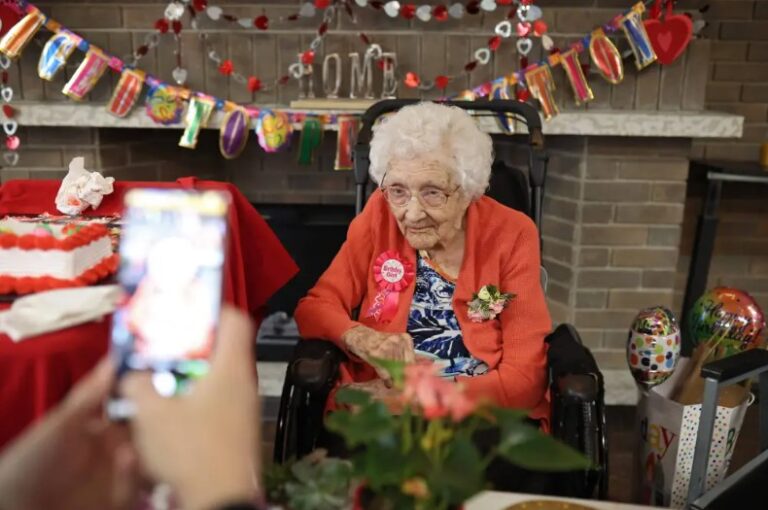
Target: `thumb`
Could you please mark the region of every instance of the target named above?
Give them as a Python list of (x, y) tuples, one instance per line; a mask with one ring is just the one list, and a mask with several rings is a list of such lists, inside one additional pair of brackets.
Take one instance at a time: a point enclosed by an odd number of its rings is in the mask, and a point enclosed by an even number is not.
[(253, 369), (254, 361), (253, 352), (254, 328), (251, 320), (245, 313), (231, 306), (224, 306), (221, 312), (216, 347), (213, 357), (211, 376), (218, 377), (228, 374), (232, 374), (241, 377), (253, 377)]
[(137, 411), (143, 411), (160, 407), (168, 403), (169, 399), (161, 397), (156, 391), (152, 382), (152, 374), (144, 372), (128, 372), (122, 379), (119, 386), (120, 394), (136, 404)]

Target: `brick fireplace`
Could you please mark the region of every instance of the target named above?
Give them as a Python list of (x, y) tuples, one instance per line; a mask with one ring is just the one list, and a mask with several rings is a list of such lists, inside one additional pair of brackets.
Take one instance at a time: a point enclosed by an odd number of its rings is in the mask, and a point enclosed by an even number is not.
[[(605, 370), (625, 374), (624, 347), (628, 325), (639, 308), (662, 303), (679, 312), (696, 216), (702, 195), (701, 176), (688, 174), (691, 157), (734, 157), (754, 157), (758, 137), (765, 136), (765, 106), (751, 103), (761, 97), (756, 84), (735, 91), (750, 79), (737, 68), (729, 78), (721, 59), (740, 51), (749, 59), (755, 42), (736, 40), (729, 17), (742, 15), (743, 4), (760, 5), (751, 1), (714, 2), (711, 11), (710, 40), (695, 40), (683, 57), (671, 67), (653, 66), (638, 74), (627, 60), (625, 82), (612, 87), (595, 74), (588, 75), (597, 100), (582, 109), (574, 107), (563, 73), (556, 73), (558, 101), (565, 111), (544, 128), (551, 157), (544, 206), (544, 262), (550, 274), (549, 304), (554, 320), (574, 322)], [(352, 214), (353, 184), (351, 172), (333, 172), (335, 133), (328, 130), (311, 166), (298, 165), (295, 143), (291, 151), (266, 155), (253, 138), (239, 159), (225, 161), (218, 153), (218, 130), (205, 130), (195, 151), (177, 147), (180, 130), (155, 128), (146, 122), (113, 120), (102, 111), (114, 85), (113, 76), (103, 79), (79, 111), (89, 115), (68, 115), (72, 104), (59, 93), (65, 77), (48, 84), (36, 78), (35, 67), (44, 36), (29, 46), (12, 77), (20, 108), (22, 150), (18, 167), (0, 169), (0, 178), (60, 178), (70, 158), (84, 154), (87, 167), (124, 180), (170, 180), (186, 175), (233, 182), (267, 216), (287, 246), (296, 252), (328, 238), (315, 259), (300, 261), (306, 272), (274, 301), (275, 308), (288, 308), (333, 253)], [(363, 51), (356, 36), (360, 26), (386, 49), (397, 51), (399, 64), (431, 76), (465, 61), (476, 43), (486, 40), (500, 14), (471, 16), (437, 25), (386, 19), (371, 10), (358, 9), (358, 27), (343, 18), (327, 40), (326, 52)], [(709, 282), (745, 287), (768, 308), (768, 242), (762, 239), (768, 231), (768, 206), (756, 190), (727, 186), (723, 199), (723, 222)], [(64, 23), (115, 54), (126, 55), (139, 45), (167, 2), (80, 2), (70, 1), (39, 4)], [(265, 80), (275, 78), (310, 38), (316, 22), (300, 19), (294, 32), (259, 33), (216, 30), (211, 35), (221, 51)], [(586, 32), (632, 2), (625, 0), (591, 0), (589, 9), (577, 0), (540, 0), (556, 45)], [(189, 86), (238, 101), (250, 101), (250, 94), (217, 73), (203, 53), (195, 33), (184, 34), (184, 58), (190, 71)], [(271, 0), (267, 6), (226, 0), (217, 2), (238, 15), (252, 15), (263, 8), (273, 17), (296, 9), (293, 1)], [(143, 60), (141, 66), (169, 80), (173, 64), (170, 41)], [(518, 57), (510, 50), (500, 53), (494, 64), (472, 75), (474, 84), (513, 68)], [(258, 104), (287, 104), (298, 92), (294, 84), (257, 97)], [(743, 140), (740, 116), (702, 114), (709, 107), (747, 117)], [(513, 149), (498, 156), (518, 165), (523, 153)], [(463, 90), (470, 82), (460, 79), (448, 92)], [(401, 98), (419, 93), (401, 87)], [(679, 1), (681, 8), (693, 8), (697, 2)], [(736, 10), (722, 9), (721, 4), (740, 5)], [(753, 63), (759, 73), (768, 64)], [(72, 58), (67, 72), (80, 60)]]

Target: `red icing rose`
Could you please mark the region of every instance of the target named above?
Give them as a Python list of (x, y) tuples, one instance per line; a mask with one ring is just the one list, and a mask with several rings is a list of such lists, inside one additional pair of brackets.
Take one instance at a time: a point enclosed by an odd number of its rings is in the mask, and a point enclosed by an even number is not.
[(35, 282), (33, 278), (29, 277), (21, 277), (16, 280), (15, 288), (18, 294), (27, 294), (31, 293), (35, 291)]
[(18, 243), (18, 247), (23, 250), (30, 250), (35, 249), (37, 236), (32, 235), (28, 234), (19, 237)]
[(0, 234), (0, 247), (5, 248), (3, 249), (8, 249), (12, 248), (16, 246), (18, 241), (18, 237), (14, 234)]
[(54, 249), (57, 243), (55, 238), (51, 236), (46, 237), (36, 237), (36, 248), (42, 250), (49, 250)]
[(0, 276), (0, 294), (7, 294), (11, 293), (14, 289), (15, 278), (8, 276)]
[(61, 243), (61, 249), (65, 251), (70, 251), (74, 249), (77, 245), (77, 241), (72, 237), (68, 237), (64, 239), (63, 239)]

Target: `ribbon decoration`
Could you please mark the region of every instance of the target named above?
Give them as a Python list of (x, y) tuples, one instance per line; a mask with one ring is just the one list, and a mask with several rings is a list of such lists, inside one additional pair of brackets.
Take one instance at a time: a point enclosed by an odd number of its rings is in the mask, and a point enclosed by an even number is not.
[(145, 73), (140, 70), (124, 70), (114, 91), (111, 99), (107, 106), (108, 112), (118, 117), (126, 117), (136, 103), (141, 93), (143, 86), (145, 77)]
[(12, 59), (18, 58), (23, 50), (39, 30), (43, 24), (44, 20), (42, 13), (36, 9), (31, 9), (25, 17), (10, 29), (0, 41), (0, 51), (8, 57)]
[(62, 91), (64, 94), (75, 100), (82, 100), (90, 92), (106, 70), (109, 62), (107, 56), (98, 48), (91, 46), (86, 54), (85, 58), (80, 65), (71, 78), (64, 87)]
[(355, 144), (360, 127), (360, 118), (351, 116), (341, 116), (338, 120), (338, 132), (336, 154), (334, 165), (334, 170), (352, 170), (353, 166), (352, 151)]
[(373, 318), (378, 322), (386, 323), (391, 321), (397, 312), (401, 292), (407, 288), (414, 279), (415, 275), (413, 264), (403, 258), (395, 250), (388, 250), (378, 256), (374, 263), (374, 278), (379, 289), (366, 315)]
[(221, 124), (219, 145), (221, 154), (227, 159), (233, 159), (239, 156), (245, 148), (247, 142), (250, 129), (250, 117), (246, 111), (242, 108), (236, 107), (229, 111), (225, 116)]
[(653, 63), (657, 58), (643, 23), (641, 13), (638, 9), (634, 9), (622, 18), (621, 25), (632, 48), (635, 58), (637, 69), (640, 70)]
[(547, 120), (558, 114), (559, 110), (553, 95), (555, 88), (554, 80), (549, 66), (545, 65), (526, 71), (525, 79), (532, 96), (538, 100), (541, 105), (544, 117)]
[(179, 142), (179, 146), (192, 149), (196, 147), (200, 130), (205, 127), (213, 111), (215, 104), (213, 100), (206, 98), (195, 97), (190, 100), (185, 119), (186, 124), (186, 128)]
[(49, 81), (53, 80), (55, 76), (65, 65), (68, 59), (77, 47), (79, 43), (79, 39), (66, 32), (59, 32), (51, 37), (47, 42), (42, 51), (38, 65), (38, 74), (40, 78)]

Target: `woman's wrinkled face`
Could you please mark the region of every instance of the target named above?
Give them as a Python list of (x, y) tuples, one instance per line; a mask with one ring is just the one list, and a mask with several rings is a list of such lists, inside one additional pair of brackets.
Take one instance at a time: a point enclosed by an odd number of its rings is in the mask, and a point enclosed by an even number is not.
[[(417, 250), (427, 250), (446, 246), (463, 228), (463, 220), (469, 201), (455, 183), (449, 169), (443, 164), (428, 158), (405, 160), (393, 160), (381, 184), (389, 196), (389, 206), (403, 235), (412, 247)], [(401, 202), (406, 195), (412, 198), (402, 206), (392, 202)], [(435, 206), (444, 195), (449, 195), (442, 205)]]

